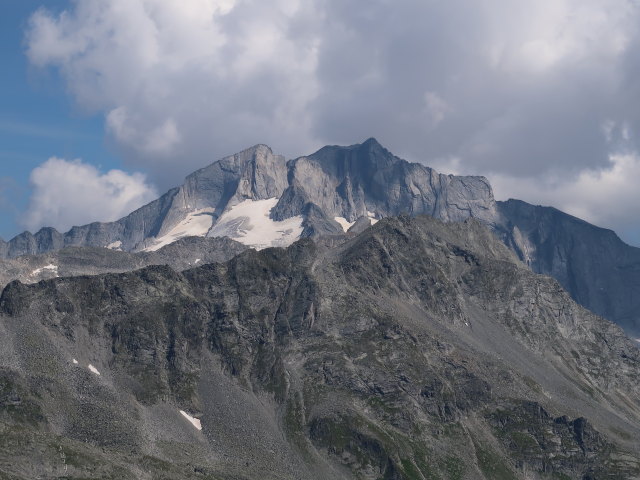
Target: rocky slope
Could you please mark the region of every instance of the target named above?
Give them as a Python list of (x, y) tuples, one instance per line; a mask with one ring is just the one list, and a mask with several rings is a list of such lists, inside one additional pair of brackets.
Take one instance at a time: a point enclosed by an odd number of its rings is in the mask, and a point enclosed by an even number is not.
[(179, 273), (163, 265), (128, 273), (53, 279), (29, 286), (15, 281), (4, 290), (0, 302), (0, 478), (36, 478), (380, 479), (640, 479), (640, 352), (618, 327), (575, 304), (554, 279), (533, 274), (485, 227), (475, 220), (449, 225), (425, 216), (413, 217), (386, 218), (347, 241), (300, 241), (285, 249), (247, 250), (226, 263), (206, 265)]
[(505, 241), (533, 271), (555, 277), (576, 301), (596, 313), (614, 321), (636, 337), (640, 337), (640, 288), (640, 249), (625, 244), (613, 231), (600, 228), (550, 207), (534, 206), (518, 200), (510, 200), (506, 202), (498, 202), (498, 208), (504, 220), (502, 224), (502, 234)]
[[(487, 180), (483, 177), (444, 175), (422, 164), (410, 163), (394, 156), (374, 139), (370, 139), (362, 144), (348, 147), (328, 146), (307, 157), (301, 157), (289, 162), (289, 186), (284, 192), (272, 214), (276, 220), (303, 214), (310, 204), (317, 207), (330, 219), (341, 218), (352, 224), (358, 219), (370, 217), (376, 219), (405, 213), (412, 215), (425, 214), (447, 221), (460, 221), (471, 217), (478, 218), (491, 225), (496, 219), (496, 207), (491, 188)], [(328, 229), (316, 228), (314, 232), (333, 233)]]
[(244, 245), (227, 238), (215, 238), (185, 237), (156, 251), (131, 253), (117, 250), (94, 247), (69, 247), (37, 255), (27, 255), (12, 259), (0, 260), (0, 289), (13, 280), (19, 280), (23, 283), (34, 283), (51, 278), (108, 273), (126, 272), (152, 265), (169, 265), (175, 270), (180, 271), (204, 264), (227, 261), (248, 248)]

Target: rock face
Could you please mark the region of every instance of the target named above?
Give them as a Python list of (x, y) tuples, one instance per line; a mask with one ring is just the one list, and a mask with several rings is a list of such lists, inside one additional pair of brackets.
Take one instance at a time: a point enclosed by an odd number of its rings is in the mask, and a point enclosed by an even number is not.
[(534, 274), (484, 226), (476, 220), (446, 224), (425, 216), (385, 218), (356, 236), (334, 244), (303, 239), (284, 249), (247, 250), (226, 263), (205, 265), (179, 273), (163, 265), (128, 273), (53, 279), (30, 285), (12, 282), (0, 297), (0, 476), (11, 478), (64, 477), (70, 478), (355, 479), (640, 479), (640, 352), (618, 327), (575, 304), (554, 279)]
[(187, 235), (205, 236), (212, 225), (224, 210), (246, 199), (260, 200), (280, 197), (287, 184), (287, 172), (284, 157), (273, 154), (270, 148), (264, 145), (259, 145), (225, 158), (190, 175), (181, 187), (172, 189), (156, 200), (115, 222), (91, 224), (73, 228), (68, 232), (62, 234), (51, 228), (44, 228), (34, 235), (26, 232), (0, 245), (0, 255), (5, 258), (14, 258), (19, 256), (40, 254), (71, 246), (107, 247), (116, 245), (120, 250), (129, 251), (158, 248)]
[(301, 157), (289, 162), (289, 185), (272, 214), (277, 220), (302, 213), (307, 204), (318, 206), (329, 217), (341, 217), (352, 223), (360, 217), (381, 218), (405, 213), (412, 215), (425, 214), (447, 221), (460, 221), (471, 217), (478, 218), (491, 225), (496, 219), (496, 206), (490, 185), (484, 177), (466, 177), (438, 174), (435, 170), (420, 164), (407, 162), (394, 156), (374, 139), (370, 139), (362, 144), (348, 147), (327, 146), (308, 157)]

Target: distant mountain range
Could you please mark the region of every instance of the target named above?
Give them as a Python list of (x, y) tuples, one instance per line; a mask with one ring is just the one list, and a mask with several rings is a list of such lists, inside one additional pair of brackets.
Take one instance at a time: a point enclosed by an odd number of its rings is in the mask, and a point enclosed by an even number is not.
[(382, 218), (402, 214), (414, 215), (425, 214), (441, 220), (457, 222), (474, 217), (491, 228), (534, 272), (554, 276), (580, 304), (620, 325), (632, 335), (640, 336), (640, 249), (625, 244), (612, 231), (600, 228), (550, 207), (533, 206), (517, 200), (495, 201), (490, 184), (485, 177), (444, 175), (424, 165), (405, 161), (393, 155), (373, 138), (363, 143), (346, 147), (326, 146), (313, 154), (287, 161), (264, 145), (258, 145), (218, 161), (188, 176), (183, 184), (118, 221), (80, 226), (63, 233), (45, 227), (35, 234), (26, 232), (6, 242), (0, 240), (0, 259), (47, 253), (71, 246), (103, 247), (128, 252), (153, 251), (186, 236), (219, 237), (226, 236), (251, 247), (286, 246), (301, 238), (343, 234), (348, 231), (358, 232)]

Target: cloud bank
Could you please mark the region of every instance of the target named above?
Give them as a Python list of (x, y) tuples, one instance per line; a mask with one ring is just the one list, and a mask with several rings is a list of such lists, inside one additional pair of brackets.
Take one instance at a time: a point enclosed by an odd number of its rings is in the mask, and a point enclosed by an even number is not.
[(79, 160), (70, 161), (53, 157), (32, 171), (30, 181), (33, 190), (26, 216), (22, 220), (23, 226), (33, 232), (44, 226), (52, 226), (63, 232), (75, 225), (84, 225), (100, 219), (100, 221), (112, 221), (118, 219), (157, 197), (157, 192), (147, 184), (145, 176), (136, 172), (131, 175), (119, 170), (113, 170), (102, 174), (98, 169)]
[[(497, 180), (497, 196), (506, 197), (517, 184), (520, 191), (531, 192), (530, 202), (545, 203), (551, 198), (563, 199), (563, 191), (581, 192), (585, 178), (592, 178), (591, 189), (605, 207), (620, 213), (606, 225), (620, 229), (640, 220), (627, 206), (633, 198), (608, 194), (608, 171), (633, 168), (616, 160), (638, 152), (637, 135), (640, 125), (640, 37), (640, 6), (632, 0), (488, 0), (484, 2), (419, 0), (372, 0), (365, 5), (337, 0), (83, 0), (74, 2), (60, 15), (42, 8), (33, 14), (27, 33), (27, 53), (32, 65), (55, 69), (65, 79), (70, 95), (84, 110), (104, 115), (107, 135), (133, 168), (144, 169), (161, 188), (176, 184), (191, 170), (255, 143), (266, 143), (289, 156), (303, 155), (326, 143), (354, 143), (374, 135), (396, 154), (448, 170), (484, 174)], [(586, 202), (582, 209), (590, 221), (603, 217)]]

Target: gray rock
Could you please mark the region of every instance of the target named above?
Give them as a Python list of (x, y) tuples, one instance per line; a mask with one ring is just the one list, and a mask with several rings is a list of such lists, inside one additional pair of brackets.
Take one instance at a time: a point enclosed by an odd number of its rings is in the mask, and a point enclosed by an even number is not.
[(98, 222), (83, 226), (77, 226), (62, 234), (51, 228), (42, 229), (36, 235), (26, 232), (10, 240), (5, 247), (0, 246), (1, 258), (15, 258), (22, 255), (33, 255), (54, 251), (67, 246), (82, 246), (105, 247), (117, 242), (124, 251), (138, 251), (152, 244), (154, 239), (168, 232), (189, 214), (199, 209), (212, 209), (211, 215), (216, 219), (227, 207), (246, 199), (263, 199), (280, 197), (287, 184), (286, 162), (282, 156), (274, 155), (268, 146), (258, 145), (242, 152), (225, 158), (188, 176), (182, 186), (170, 190), (161, 197), (115, 222), (102, 223)]
[(361, 233), (372, 225), (371, 219), (367, 216), (360, 216), (348, 230), (348, 233), (353, 234), (357, 234)]
[(325, 147), (309, 157), (301, 157), (286, 164), (284, 157), (273, 154), (269, 146), (259, 145), (220, 160), (188, 176), (182, 186), (171, 190), (158, 199), (115, 222), (97, 223), (75, 227), (63, 235), (51, 228), (40, 230), (35, 236), (26, 231), (0, 247), (2, 259), (51, 252), (67, 246), (85, 246), (104, 247), (117, 243), (123, 251), (137, 251), (152, 247), (157, 239), (168, 233), (192, 214), (211, 215), (213, 224), (229, 208), (245, 200), (280, 199), (270, 215), (276, 221), (299, 215), (304, 217), (304, 236), (316, 236), (341, 232), (333, 218), (342, 216), (351, 222), (370, 215), (380, 218), (401, 213), (426, 214), (448, 221), (461, 221), (470, 217), (479, 218), (492, 225), (496, 217), (496, 206), (490, 186), (484, 177), (461, 177), (440, 174), (420, 164), (411, 164), (394, 156), (372, 138), (362, 144), (348, 147)]
[(279, 198), (286, 187), (287, 181), (286, 163), (284, 157), (274, 154), (267, 145), (258, 145), (239, 153), (225, 158), (188, 176), (175, 197), (170, 210), (164, 219), (160, 230), (156, 236), (160, 236), (168, 231), (194, 209), (215, 208), (213, 215), (217, 219), (227, 208), (247, 199), (259, 200), (273, 198)]

